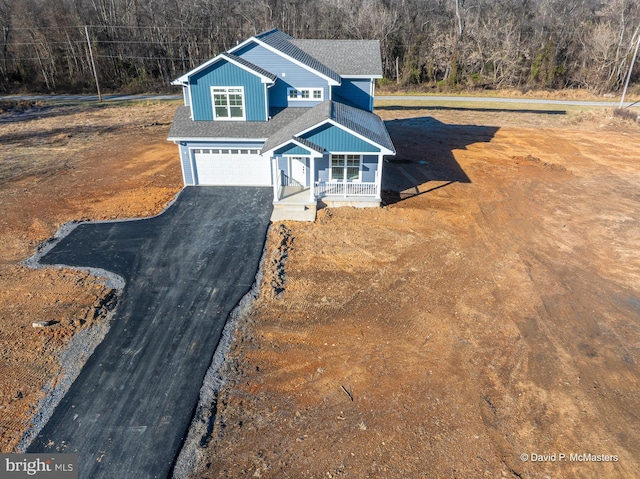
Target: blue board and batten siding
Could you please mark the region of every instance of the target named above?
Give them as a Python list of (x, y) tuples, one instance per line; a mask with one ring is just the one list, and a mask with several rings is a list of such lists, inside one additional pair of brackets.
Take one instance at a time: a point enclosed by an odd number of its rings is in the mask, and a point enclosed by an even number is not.
[(262, 82), (260, 77), (225, 60), (220, 60), (207, 68), (195, 74), (190, 78), (191, 100), (192, 111), (194, 120), (213, 120), (213, 103), (211, 92), (211, 86), (230, 87), (244, 87), (245, 114), (247, 121), (264, 121), (268, 119), (265, 97), (266, 86)]
[(372, 80), (368, 79), (345, 79), (343, 78), (340, 86), (334, 87), (333, 92), (343, 98), (348, 100), (351, 104), (367, 111), (373, 111)]
[(322, 88), (324, 100), (330, 99), (328, 81), (320, 76), (302, 67), (256, 43), (251, 43), (234, 53), (248, 61), (276, 75), (277, 79), (274, 85), (268, 89), (270, 107), (313, 107), (322, 101), (302, 101), (298, 100), (289, 102), (288, 97), (288, 88), (298, 89), (305, 88)]
[(279, 156), (279, 155), (300, 156), (311, 156), (311, 152), (295, 144), (291, 143), (279, 149), (274, 151), (274, 155)]
[(377, 147), (368, 142), (361, 139), (341, 128), (329, 123), (327, 123), (300, 136), (308, 140), (317, 145), (321, 146), (328, 151), (335, 152), (353, 153), (358, 152), (380, 152), (380, 148)]

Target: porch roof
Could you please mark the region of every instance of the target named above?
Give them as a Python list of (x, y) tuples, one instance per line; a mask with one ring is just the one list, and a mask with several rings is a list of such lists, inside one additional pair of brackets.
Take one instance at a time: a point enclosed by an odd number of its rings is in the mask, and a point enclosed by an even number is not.
[[(320, 154), (321, 157), (325, 150), (325, 149), (312, 142), (307, 139), (299, 137), (293, 137), (284, 143), (271, 149), (278, 155), (298, 155), (307, 156), (311, 155), (315, 152)], [(262, 153), (268, 151), (263, 148)]]
[[(390, 154), (395, 154), (395, 149), (382, 120), (375, 114), (333, 101), (328, 100), (308, 110), (293, 121), (270, 136), (263, 147), (263, 152), (271, 151), (304, 134), (328, 122), (338, 125), (386, 151)], [(317, 147), (324, 149), (322, 144)]]
[(262, 149), (263, 153), (277, 149), (293, 141), (306, 148), (319, 153), (324, 153), (326, 146), (301, 137), (324, 125), (333, 125), (344, 130), (345, 135), (351, 135), (374, 146), (384, 154), (395, 154), (394, 146), (383, 122), (376, 114), (333, 101), (328, 100), (312, 108), (286, 108), (278, 112), (268, 121), (195, 121), (190, 118), (190, 107), (178, 107), (167, 139), (171, 141), (238, 140), (252, 140), (265, 142)]

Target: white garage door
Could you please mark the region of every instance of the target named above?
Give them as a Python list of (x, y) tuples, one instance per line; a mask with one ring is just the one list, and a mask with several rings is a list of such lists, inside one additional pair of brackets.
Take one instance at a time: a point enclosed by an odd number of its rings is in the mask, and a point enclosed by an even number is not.
[(231, 185), (254, 186), (271, 186), (271, 171), (269, 159), (260, 156), (257, 149), (194, 149), (193, 154), (197, 185)]

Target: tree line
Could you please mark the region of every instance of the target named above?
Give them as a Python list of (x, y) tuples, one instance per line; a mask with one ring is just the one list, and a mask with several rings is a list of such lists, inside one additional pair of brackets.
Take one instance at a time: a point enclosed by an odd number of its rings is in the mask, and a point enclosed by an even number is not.
[[(135, 92), (170, 90), (169, 81), (248, 37), (275, 27), (297, 38), (378, 39), (381, 45), (385, 81), (405, 86), (417, 85), (450, 89), (465, 88), (583, 88), (598, 92), (619, 90), (624, 83), (640, 33), (640, 0), (0, 0), (0, 93), (25, 91), (60, 92), (90, 91), (95, 89), (92, 55), (102, 90)], [(640, 66), (636, 65), (631, 82), (640, 83)]]

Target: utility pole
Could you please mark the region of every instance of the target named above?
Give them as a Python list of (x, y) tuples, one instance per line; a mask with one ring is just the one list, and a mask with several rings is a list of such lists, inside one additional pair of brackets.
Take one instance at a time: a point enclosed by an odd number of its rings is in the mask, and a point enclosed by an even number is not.
[(629, 70), (623, 91), (622, 97), (620, 102), (619, 109), (622, 108), (630, 79), (634, 65), (638, 52), (640, 45), (640, 29), (637, 29), (638, 37), (634, 53)]
[(99, 84), (97, 72), (95, 63), (88, 31), (87, 25), (84, 26), (90, 56), (91, 60), (94, 77), (96, 85), (98, 98), (99, 102), (102, 102), (102, 98)]

